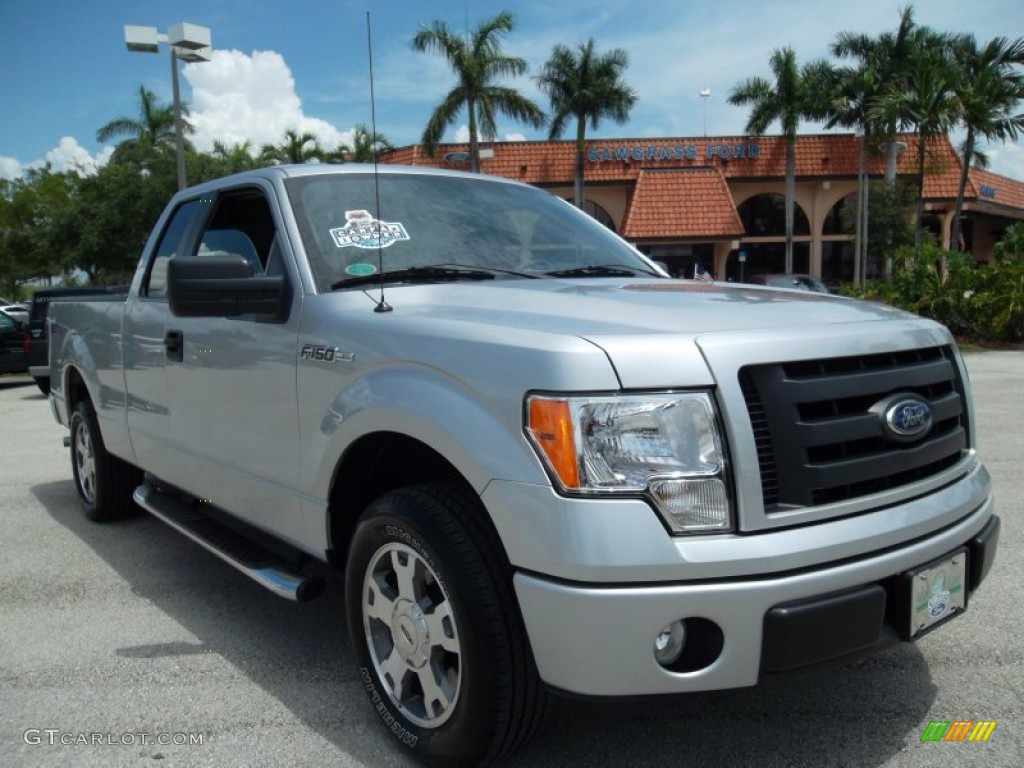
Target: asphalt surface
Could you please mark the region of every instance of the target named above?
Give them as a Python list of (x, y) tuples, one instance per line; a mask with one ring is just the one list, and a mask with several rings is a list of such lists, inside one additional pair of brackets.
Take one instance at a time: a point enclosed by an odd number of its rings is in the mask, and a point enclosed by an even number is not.
[[(304, 606), (277, 598), (148, 515), (112, 525), (92, 524), (81, 514), (60, 429), (51, 418), (47, 403), (28, 378), (3, 376), (0, 385), (0, 766), (413, 766), (378, 723), (355, 674), (343, 620), (340, 583), (330, 583), (325, 596)], [(992, 474), (1003, 525), (998, 561), (964, 616), (927, 636), (851, 666), (767, 687), (652, 701), (603, 704), (555, 699), (542, 729), (530, 747), (507, 766), (1024, 766), (1024, 670), (1020, 635), (1024, 622), (1024, 469), (1019, 458), (1024, 430), (1024, 352), (989, 351), (968, 354), (983, 456)], [(931, 720), (993, 720), (998, 725), (985, 743), (921, 743), (920, 736)], [(175, 744), (192, 736), (203, 744)], [(586, 638), (579, 638), (579, 653), (586, 653)]]

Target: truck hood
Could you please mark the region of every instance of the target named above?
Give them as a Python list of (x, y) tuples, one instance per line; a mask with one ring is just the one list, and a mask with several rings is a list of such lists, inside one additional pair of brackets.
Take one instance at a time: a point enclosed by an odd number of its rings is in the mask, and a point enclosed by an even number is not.
[(742, 284), (711, 284), (685, 280), (594, 278), (587, 279), (501, 280), (493, 282), (466, 282), (425, 286), (392, 286), (385, 289), (389, 302), (402, 311), (428, 312), (433, 317), (583, 336), (616, 334), (663, 333), (701, 335), (715, 332), (826, 324), (870, 322), (915, 317), (906, 312), (881, 304), (804, 291), (782, 290)]
[(668, 381), (690, 380), (692, 384), (712, 383), (693, 381), (694, 374), (708, 366), (700, 349), (714, 335), (729, 334), (734, 341), (741, 331), (744, 339), (759, 335), (796, 337), (803, 333), (833, 335), (868, 334), (867, 324), (902, 319), (919, 328), (939, 326), (890, 306), (829, 295), (735, 284), (711, 284), (685, 280), (594, 278), (586, 279), (505, 280), (417, 286), (393, 286), (386, 288), (387, 301), (411, 320), (458, 327), (471, 323), (474, 337), (489, 326), (496, 337), (511, 340), (518, 329), (583, 338), (606, 351), (624, 387), (661, 385)]

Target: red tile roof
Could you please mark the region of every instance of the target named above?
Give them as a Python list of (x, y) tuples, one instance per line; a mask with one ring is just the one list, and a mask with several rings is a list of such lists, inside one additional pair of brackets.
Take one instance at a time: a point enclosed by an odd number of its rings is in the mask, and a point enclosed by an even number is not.
[(978, 194), (975, 202), (1002, 206), (1024, 211), (1024, 182), (1019, 181), (987, 171), (972, 168), (969, 172), (969, 181), (977, 188)]
[(622, 235), (630, 240), (675, 239), (691, 237), (712, 238), (741, 237), (744, 230), (725, 180), (717, 168), (694, 168), (690, 169), (647, 169), (640, 172), (622, 224)]
[[(713, 169), (720, 179), (731, 180), (782, 180), (785, 176), (785, 139), (780, 136), (733, 136), (698, 138), (679, 137), (602, 140), (590, 139), (585, 157), (585, 172), (588, 183), (636, 182), (646, 171), (678, 169)], [(535, 142), (497, 142), (481, 146), (494, 152), (492, 157), (480, 159), (481, 171), (539, 186), (570, 186), (574, 173), (574, 143), (570, 141), (543, 141)], [(859, 142), (852, 134), (799, 135), (795, 146), (797, 178), (854, 178), (858, 174)], [(927, 200), (946, 201), (955, 199), (959, 182), (960, 160), (946, 136), (928, 139), (924, 195)], [(1024, 212), (1024, 182), (972, 169), (965, 194), (967, 201), (1004, 206)], [(383, 162), (467, 169), (466, 162), (451, 162), (450, 153), (466, 154), (468, 144), (440, 145), (432, 159), (418, 146), (403, 147), (382, 155)], [(907, 145), (897, 160), (897, 173), (905, 176), (917, 172), (917, 137), (903, 134), (898, 139)], [(885, 173), (885, 153), (876, 149), (869, 152), (867, 170), (876, 179)], [(684, 177), (695, 183), (706, 184), (707, 174)], [(981, 194), (981, 186), (995, 191), (995, 197)], [(732, 226), (719, 219), (716, 232)]]

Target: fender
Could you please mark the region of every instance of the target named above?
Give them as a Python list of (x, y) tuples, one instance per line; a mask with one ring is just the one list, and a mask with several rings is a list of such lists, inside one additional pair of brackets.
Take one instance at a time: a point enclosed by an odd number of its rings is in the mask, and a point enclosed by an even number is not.
[(336, 468), (348, 448), (363, 436), (381, 432), (395, 432), (423, 442), (441, 455), (461, 473), (478, 494), (492, 479), (501, 479), (545, 484), (549, 481), (521, 431), (521, 403), (510, 403), (508, 411), (496, 412), (483, 398), (460, 382), (436, 369), (406, 365), (399, 367), (378, 368), (355, 380), (342, 390), (318, 416), (314, 434), (305, 431), (303, 442), (304, 455), (300, 467), (300, 485), (311, 490), (316, 499), (326, 500)]

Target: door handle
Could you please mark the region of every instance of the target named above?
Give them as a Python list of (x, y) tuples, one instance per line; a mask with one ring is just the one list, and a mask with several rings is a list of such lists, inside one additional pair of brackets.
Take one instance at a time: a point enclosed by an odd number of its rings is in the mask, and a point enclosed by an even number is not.
[(183, 349), (184, 345), (183, 338), (183, 332), (179, 330), (170, 330), (166, 332), (164, 342), (166, 353), (167, 360), (182, 362), (183, 360)]

